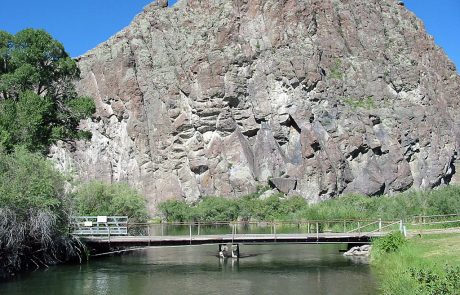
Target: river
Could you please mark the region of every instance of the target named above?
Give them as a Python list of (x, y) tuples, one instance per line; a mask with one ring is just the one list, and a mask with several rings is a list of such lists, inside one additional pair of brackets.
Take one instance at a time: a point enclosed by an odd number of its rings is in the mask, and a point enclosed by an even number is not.
[(203, 246), (192, 246), (153, 248), (135, 251), (116, 256), (94, 258), (80, 265), (63, 265), (52, 267), (46, 270), (21, 275), (10, 281), (0, 284), (0, 294), (17, 295), (48, 294), (96, 294), (126, 295), (161, 294), (281, 294), (315, 294), (360, 295), (377, 293), (371, 269), (368, 265), (355, 263), (344, 258), (339, 251), (345, 245), (241, 245), (240, 249), (242, 257), (238, 259), (221, 259), (217, 257), (217, 245), (207, 245)]

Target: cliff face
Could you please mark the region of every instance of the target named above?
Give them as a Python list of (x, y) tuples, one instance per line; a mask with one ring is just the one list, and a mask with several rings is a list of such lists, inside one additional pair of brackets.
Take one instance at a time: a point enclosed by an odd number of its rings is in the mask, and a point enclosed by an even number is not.
[(370, 195), (400, 191), (413, 187), (429, 188), (455, 179), (455, 160), (458, 149), (460, 81), (453, 65), (425, 31), (422, 22), (396, 0), (183, 0), (172, 8), (164, 8), (164, 3), (149, 5), (128, 27), (78, 59), (83, 78), (77, 84), (80, 94), (93, 96), (97, 106), (96, 120), (81, 123), (94, 134), (91, 142), (77, 142), (73, 147), (54, 147), (52, 156), (66, 169), (76, 170), (81, 178), (130, 182), (148, 196), (150, 208), (154, 210), (156, 203), (169, 198), (184, 198), (191, 201), (207, 195), (235, 197), (254, 191), (257, 185), (270, 183), (286, 194), (295, 194), (316, 201), (344, 193), (357, 192)]

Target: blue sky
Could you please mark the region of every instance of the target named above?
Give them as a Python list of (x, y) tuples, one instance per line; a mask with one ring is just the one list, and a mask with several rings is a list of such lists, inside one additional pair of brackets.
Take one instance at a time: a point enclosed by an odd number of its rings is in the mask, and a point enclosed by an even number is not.
[[(20, 30), (28, 27), (45, 29), (57, 39), (62, 42), (71, 56), (75, 57), (82, 54), (104, 41), (124, 27), (128, 25), (136, 14), (142, 11), (143, 7), (151, 2), (151, 0), (2, 0), (0, 12), (0, 30), (5, 30), (11, 33), (15, 33)], [(406, 6), (425, 22), (426, 27), (429, 33), (434, 36), (437, 44), (444, 48), (449, 57), (455, 62), (460, 73), (460, 0), (404, 0)], [(175, 4), (176, 0), (169, 0), (170, 4)]]

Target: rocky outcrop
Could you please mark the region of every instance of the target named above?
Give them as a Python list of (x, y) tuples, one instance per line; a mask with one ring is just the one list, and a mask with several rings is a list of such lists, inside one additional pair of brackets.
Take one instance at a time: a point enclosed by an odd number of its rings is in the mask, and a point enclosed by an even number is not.
[(421, 21), (396, 0), (207, 0), (184, 0), (167, 9), (167, 1), (152, 3), (124, 30), (78, 59), (82, 79), (77, 86), (79, 93), (94, 97), (98, 109), (92, 121), (82, 122), (82, 127), (92, 131), (92, 140), (54, 148), (51, 155), (63, 169), (76, 171), (83, 180), (95, 178), (111, 182), (126, 181), (138, 188), (148, 197), (151, 210), (163, 199), (178, 198), (194, 201), (205, 195), (236, 197), (255, 191), (257, 185), (269, 183), (286, 194), (303, 196), (314, 202), (345, 193), (360, 193), (372, 195), (402, 191), (412, 187), (429, 188), (455, 180), (455, 162), (458, 149), (460, 80), (452, 63), (426, 32)]

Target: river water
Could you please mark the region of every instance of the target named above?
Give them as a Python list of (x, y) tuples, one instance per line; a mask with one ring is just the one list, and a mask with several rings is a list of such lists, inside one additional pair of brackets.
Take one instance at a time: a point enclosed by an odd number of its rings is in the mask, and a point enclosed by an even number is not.
[(48, 294), (112, 294), (140, 295), (147, 294), (251, 294), (315, 294), (360, 295), (377, 293), (372, 273), (368, 265), (355, 263), (343, 257), (339, 250), (344, 248), (344, 245), (241, 245), (240, 250), (242, 257), (238, 259), (222, 259), (217, 257), (218, 245), (213, 245), (197, 246), (167, 247), (133, 251), (123, 255), (93, 259), (80, 265), (63, 265), (22, 275), (6, 283), (0, 283), (0, 294), (16, 295)]

